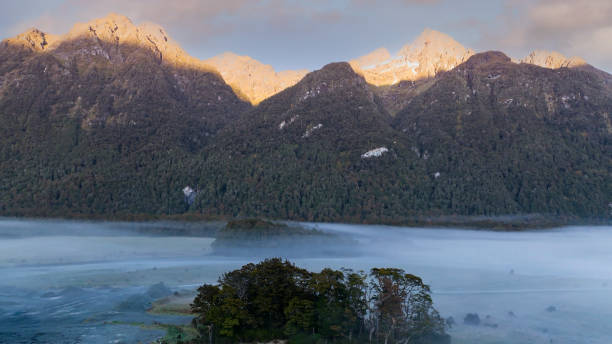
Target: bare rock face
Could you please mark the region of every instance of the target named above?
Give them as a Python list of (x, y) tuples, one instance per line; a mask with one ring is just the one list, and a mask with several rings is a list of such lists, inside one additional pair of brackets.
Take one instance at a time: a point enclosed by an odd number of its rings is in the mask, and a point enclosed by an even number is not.
[(277, 72), (269, 65), (264, 64), (248, 56), (242, 56), (229, 52), (227, 52), (204, 61), (218, 70), (221, 74), (224, 80), (239, 94), (244, 98), (253, 104), (257, 104), (271, 96), (280, 92), (287, 88), (297, 84), (308, 72), (307, 70), (287, 71)]
[[(209, 135), (219, 129), (226, 120), (228, 108), (247, 108), (247, 104), (239, 100), (213, 67), (196, 58), (190, 56), (158, 25), (146, 23), (137, 26), (125, 16), (113, 14), (84, 23), (78, 23), (66, 34), (59, 36), (49, 35), (34, 28), (0, 43), (0, 99), (19, 99), (26, 104), (38, 98), (28, 98), (35, 94), (47, 92), (55, 95), (40, 104), (40, 112), (53, 117), (68, 114), (74, 118), (81, 118), (82, 128), (87, 130), (108, 125), (124, 125), (133, 128), (138, 125), (143, 125), (151, 118), (168, 120), (164, 112), (171, 108), (175, 114), (184, 113), (199, 124), (190, 127), (204, 126), (203, 135)], [(146, 107), (158, 102), (155, 111)], [(159, 109), (160, 117), (150, 116)], [(24, 111), (22, 106), (18, 108), (18, 112)], [(204, 138), (199, 136), (194, 142)]]
[[(144, 54), (156, 59), (158, 63), (175, 67), (192, 69), (219, 74), (229, 86), (245, 100), (255, 104), (299, 82), (309, 72), (305, 70), (276, 72), (273, 68), (247, 56), (241, 56), (231, 53), (225, 53), (207, 60), (200, 60), (189, 55), (158, 24), (148, 23), (136, 25), (128, 18), (122, 15), (111, 13), (105, 17), (93, 20), (86, 23), (77, 23), (67, 34), (60, 36), (49, 35), (36, 29), (32, 29), (18, 36), (1, 42), (4, 46), (19, 47), (23, 53), (46, 51), (65, 63), (76, 62), (86, 65), (93, 63), (110, 63), (114, 65), (139, 63)], [(13, 56), (15, 49), (11, 49), (12, 56), (5, 56), (1, 50), (0, 55), (5, 60), (14, 60), (17, 65), (22, 56)]]
[(403, 47), (395, 56), (391, 56), (383, 49), (379, 49), (365, 56), (350, 61), (352, 67), (371, 84), (378, 86), (397, 84), (401, 81), (414, 81), (433, 77), (440, 72), (447, 71), (464, 62), (474, 54), (473, 50), (467, 49), (446, 34), (427, 28), (414, 42)]
[[(57, 36), (31, 29), (15, 37), (3, 41), (0, 47), (12, 46), (20, 49), (0, 49), (0, 74), (21, 63), (24, 57), (34, 52), (47, 52), (66, 64), (74, 60), (81, 65), (109, 62), (114, 65), (139, 63), (144, 54), (161, 64), (216, 73), (243, 99), (254, 105), (296, 84), (307, 74), (308, 70), (294, 70), (277, 72), (269, 65), (264, 64), (248, 56), (241, 56), (228, 52), (206, 60), (200, 60), (189, 55), (158, 25), (150, 23), (136, 25), (127, 17), (117, 14), (110, 15), (84, 23), (78, 23), (65, 35)], [(393, 56), (386, 48), (379, 48), (368, 54), (350, 61), (351, 67), (369, 83), (378, 86), (398, 86), (402, 84), (415, 88), (415, 82), (429, 79), (466, 61), (474, 54), (473, 50), (464, 47), (448, 35), (427, 28), (411, 43), (404, 46)], [(532, 64), (551, 69), (581, 67), (588, 66), (584, 60), (576, 57), (568, 58), (556, 52), (534, 51), (526, 57), (514, 62)], [(401, 87), (403, 93), (407, 87)], [(5, 82), (0, 79), (0, 86)]]
[(362, 69), (369, 69), (381, 64), (391, 59), (391, 55), (386, 48), (379, 48), (361, 57), (354, 59), (350, 61), (351, 65), (359, 67)]
[[(189, 55), (173, 40), (169, 36), (162, 27), (152, 23), (144, 23), (137, 26), (128, 18), (122, 15), (114, 14), (85, 23), (78, 23), (65, 35), (55, 39), (49, 50), (53, 50), (55, 55), (61, 59), (67, 60), (73, 57), (86, 58), (103, 58), (116, 63), (129, 62), (130, 53), (137, 51), (141, 52), (144, 47), (159, 60), (158, 62), (177, 66), (201, 69), (213, 69), (202, 61)], [(135, 49), (125, 49), (131, 46)]]
[(9, 45), (15, 45), (24, 47), (33, 51), (43, 51), (47, 49), (51, 43), (57, 40), (57, 37), (52, 35), (47, 34), (37, 29), (31, 29), (13, 38), (8, 39), (4, 41), (4, 44)]
[(557, 52), (553, 51), (547, 51), (537, 50), (532, 52), (527, 56), (518, 62), (536, 65), (541, 67), (553, 69), (564, 68), (564, 67), (569, 68), (578, 67), (587, 65), (586, 61), (579, 57), (574, 57), (568, 58), (561, 54)]
[[(351, 66), (359, 74), (363, 75), (368, 83), (378, 86), (395, 85), (403, 81), (416, 81), (434, 77), (441, 72), (448, 71), (466, 61), (476, 53), (472, 50), (464, 47), (448, 35), (428, 28), (410, 44), (404, 46), (394, 57), (385, 48), (380, 48), (366, 55), (350, 61)], [(588, 67), (587, 61), (579, 57), (568, 58), (558, 52), (537, 50), (532, 52), (523, 59), (513, 59), (513, 62), (531, 64), (550, 69)]]
[(144, 54), (154, 57), (158, 63), (168, 65), (216, 73), (215, 69), (202, 61), (189, 55), (158, 25), (150, 23), (144, 23), (137, 26), (128, 17), (112, 13), (105, 17), (93, 20), (86, 23), (78, 23), (65, 35), (52, 35), (36, 29), (31, 29), (15, 37), (2, 41), (0, 55), (11, 52), (11, 55), (3, 56), (4, 60), (21, 58), (24, 56), (15, 56), (15, 51), (28, 52), (47, 52), (65, 64), (75, 61), (86, 64), (100, 62), (104, 63), (109, 62), (114, 65), (129, 63), (137, 63)]

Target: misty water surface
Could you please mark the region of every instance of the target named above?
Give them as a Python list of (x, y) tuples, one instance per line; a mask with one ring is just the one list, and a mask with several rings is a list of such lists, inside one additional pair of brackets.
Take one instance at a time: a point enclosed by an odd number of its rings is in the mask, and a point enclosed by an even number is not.
[[(323, 267), (363, 269), (385, 266), (400, 267), (420, 276), (432, 287), (435, 305), (444, 317), (453, 317), (457, 324), (449, 330), (455, 343), (612, 343), (612, 229), (608, 227), (574, 227), (522, 232), (500, 232), (327, 224), (302, 224), (350, 238), (339, 246), (294, 248), (270, 252), (244, 251), (230, 257), (217, 254), (210, 247), (214, 230), (203, 230), (200, 236), (185, 236), (184, 227), (194, 228), (194, 224), (166, 223), (107, 223), (64, 221), (37, 221), (0, 219), (0, 343), (116, 343), (149, 342), (163, 335), (163, 331), (128, 323), (189, 323), (189, 317), (150, 315), (142, 309), (122, 307), (126, 300), (141, 296), (153, 284), (162, 281), (174, 291), (194, 290), (199, 284), (215, 282), (221, 273), (267, 256), (283, 256), (310, 270), (319, 270)], [(466, 313), (478, 313), (482, 323), (476, 326), (462, 324)], [(163, 235), (165, 228), (184, 236)]]

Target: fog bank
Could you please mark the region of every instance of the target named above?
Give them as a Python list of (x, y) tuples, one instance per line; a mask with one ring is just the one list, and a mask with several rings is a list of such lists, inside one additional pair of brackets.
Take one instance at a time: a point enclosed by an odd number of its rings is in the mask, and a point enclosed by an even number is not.
[[(316, 248), (305, 245), (296, 250), (294, 241), (289, 249), (278, 248), (268, 251), (241, 249), (228, 257), (211, 249), (214, 230), (199, 232), (193, 229), (207, 224), (155, 223), (145, 224), (63, 221), (0, 220), (0, 330), (0, 343), (11, 330), (15, 339), (31, 340), (31, 335), (50, 331), (43, 323), (61, 324), (63, 335), (75, 340), (83, 340), (88, 336), (104, 339), (107, 328), (102, 321), (93, 321), (87, 332), (80, 326), (85, 318), (155, 320), (144, 313), (117, 312), (115, 307), (133, 293), (140, 293), (152, 284), (162, 281), (174, 291), (192, 290), (202, 283), (214, 283), (220, 274), (267, 255), (285, 257), (304, 267), (314, 270), (345, 267), (367, 270), (374, 267), (398, 267), (422, 277), (432, 288), (435, 305), (444, 317), (453, 317), (456, 323), (449, 331), (455, 343), (612, 343), (612, 277), (612, 227), (575, 227), (519, 232), (497, 232), (450, 229), (435, 229), (307, 223), (302, 225), (343, 237)], [(42, 296), (59, 293), (67, 287), (78, 287), (81, 291), (73, 296), (51, 300)], [(478, 313), (480, 320), (479, 326), (463, 324), (466, 313)], [(121, 327), (118, 331), (137, 338), (145, 333)], [(201, 233), (198, 237), (173, 235), (177, 233)], [(53, 307), (54, 312), (45, 312), (46, 307)], [(78, 299), (78, 313), (73, 309)]]

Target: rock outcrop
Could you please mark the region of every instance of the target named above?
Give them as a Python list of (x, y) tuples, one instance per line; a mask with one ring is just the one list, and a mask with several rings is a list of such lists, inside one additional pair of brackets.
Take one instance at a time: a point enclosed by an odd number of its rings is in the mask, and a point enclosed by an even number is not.
[(57, 41), (58, 37), (53, 35), (50, 35), (39, 30), (34, 28), (32, 28), (23, 33), (16, 36), (16, 37), (7, 39), (2, 42), (6, 45), (11, 45), (20, 46), (29, 49), (33, 51), (43, 51), (47, 49), (49, 45)]
[(517, 62), (531, 64), (546, 68), (555, 69), (567, 67), (568, 68), (578, 67), (587, 65), (586, 61), (579, 57), (574, 57), (568, 58), (558, 52), (550, 51), (537, 50), (532, 52), (527, 56), (519, 61)]
[(66, 35), (52, 35), (36, 29), (31, 29), (15, 37), (3, 41), (4, 46), (20, 47), (27, 48), (32, 51), (45, 51), (62, 61), (69, 62), (74, 58), (90, 62), (97, 59), (105, 59), (115, 64), (120, 63), (130, 62), (130, 53), (137, 51), (141, 52), (143, 47), (157, 57), (159, 63), (170, 64), (176, 66), (194, 68), (212, 71), (212, 67), (207, 65), (202, 61), (189, 55), (173, 40), (169, 36), (162, 27), (151, 23), (144, 23), (137, 26), (128, 18), (122, 15), (112, 13), (107, 16), (84, 23), (77, 23)]
[[(84, 23), (77, 23), (67, 34), (59, 36), (47, 34), (37, 29), (31, 29), (13, 38), (2, 41), (5, 46), (21, 47), (28, 51), (47, 51), (66, 63), (75, 58), (89, 62), (98, 59), (105, 59), (113, 63), (122, 63), (136, 60), (129, 54), (137, 50), (139, 54), (145, 48), (158, 59), (158, 63), (169, 64), (174, 66), (215, 72), (220, 74), (226, 83), (245, 100), (255, 104), (297, 83), (307, 74), (308, 70), (287, 71), (277, 72), (271, 67), (247, 56), (241, 56), (228, 52), (206, 60), (200, 60), (189, 55), (158, 24), (146, 23), (136, 25), (128, 18), (122, 15), (112, 13), (107, 16)], [(125, 50), (126, 45), (139, 49)]]
[(464, 62), (474, 54), (473, 50), (467, 49), (446, 34), (427, 28), (417, 39), (410, 44), (404, 46), (395, 56), (391, 56), (385, 49), (381, 48), (367, 55), (350, 61), (351, 65), (356, 72), (364, 76), (368, 83), (378, 86), (395, 84), (401, 81), (413, 81), (433, 77), (440, 72), (447, 71)]
[(391, 59), (391, 55), (386, 48), (379, 48), (365, 55), (355, 59), (351, 60), (350, 62), (353, 67), (358, 67), (362, 69), (368, 69), (373, 68)]
[(163, 28), (156, 24), (148, 23), (136, 25), (127, 17), (112, 13), (105, 17), (93, 20), (86, 23), (78, 23), (66, 34), (55, 39), (49, 48), (58, 57), (67, 61), (75, 55), (82, 57), (89, 56), (95, 56), (99, 58), (104, 58), (114, 63), (123, 63), (129, 61), (131, 51), (127, 49), (121, 49), (129, 46), (140, 49), (145, 48), (157, 58), (159, 63), (169, 64), (179, 67), (187, 67), (192, 69), (213, 70), (213, 68), (207, 65), (202, 61), (187, 54), (166, 32)]
[[(118, 48), (128, 45), (140, 48), (144, 47), (162, 63), (182, 67), (194, 68), (219, 73), (227, 84), (243, 99), (255, 105), (268, 98), (298, 83), (309, 71), (302, 70), (275, 71), (272, 66), (264, 64), (250, 57), (227, 52), (206, 60), (200, 60), (189, 55), (171, 38), (162, 27), (151, 23), (136, 25), (127, 17), (117, 14), (109, 14), (108, 16), (85, 23), (77, 23), (67, 34), (59, 36), (48, 34), (36, 29), (29, 30), (13, 38), (3, 41), (4, 45), (20, 46), (25, 51), (46, 51), (66, 62), (75, 57), (79, 59), (106, 59), (114, 63), (130, 62), (130, 52)], [(350, 61), (351, 67), (369, 83), (377, 86), (396, 85), (403, 81), (412, 82), (431, 78), (442, 72), (450, 70), (469, 59), (476, 52), (465, 47), (446, 34), (427, 28), (411, 43), (404, 46), (393, 56), (384, 48), (377, 49), (368, 54)], [(578, 57), (567, 58), (558, 52), (534, 51), (524, 58), (513, 60), (514, 62), (532, 64), (551, 69), (588, 66), (584, 60)], [(19, 56), (0, 56), (6, 60), (12, 59), (19, 63)]]
[(276, 72), (271, 66), (262, 63), (248, 56), (242, 56), (229, 52), (227, 52), (204, 61), (219, 71), (226, 82), (241, 96), (253, 104), (257, 104), (275, 94), (298, 83), (308, 72), (307, 70), (287, 71)]
[[(368, 54), (350, 61), (351, 66), (359, 74), (363, 75), (368, 83), (378, 86), (394, 85), (404, 81), (416, 81), (431, 78), (442, 72), (451, 70), (474, 55), (475, 51), (464, 47), (448, 35), (431, 29), (427, 29), (410, 44), (406, 45), (396, 54), (392, 55), (384, 48), (379, 48)], [(550, 69), (583, 67), (588, 65), (586, 61), (578, 56), (569, 58), (557, 52), (551, 51), (535, 50), (522, 59), (513, 59), (513, 62), (531, 64)]]

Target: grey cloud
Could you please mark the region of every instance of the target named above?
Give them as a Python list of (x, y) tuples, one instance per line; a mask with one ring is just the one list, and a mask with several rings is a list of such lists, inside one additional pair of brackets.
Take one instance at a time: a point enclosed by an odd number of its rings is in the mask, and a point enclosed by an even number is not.
[(36, 25), (47, 31), (55, 33), (62, 33), (68, 30), (70, 25), (76, 21), (84, 21), (103, 16), (111, 12), (122, 13), (137, 22), (152, 21), (164, 26), (171, 27), (181, 25), (191, 31), (196, 31), (203, 35), (214, 32), (220, 16), (231, 17), (256, 5), (262, 1), (238, 0), (210, 1), (189, 0), (175, 1), (153, 0), (146, 1), (142, 0), (104, 0), (95, 2), (83, 0), (66, 0), (58, 7), (42, 14), (37, 18), (33, 20), (33, 24), (27, 26)]
[(409, 6), (412, 5), (427, 5), (436, 4), (441, 2), (441, 0), (388, 0), (384, 1), (376, 0), (351, 0), (350, 3), (357, 6), (381, 6), (398, 5), (396, 4)]
[(571, 1), (549, 0), (545, 0), (536, 3), (528, 9), (528, 16), (531, 29), (546, 33), (552, 32), (553, 33), (597, 28), (603, 26), (611, 25), (610, 19), (612, 15), (612, 3), (608, 0), (579, 0)]
[(123, 14), (137, 22), (146, 21), (152, 21), (164, 26), (180, 26), (193, 31), (197, 31), (207, 27), (223, 24), (228, 21), (237, 21), (256, 17), (261, 20), (273, 23), (281, 23), (284, 19), (291, 20), (299, 18), (328, 20), (332, 18), (338, 19), (340, 12), (326, 8), (324, 1), (315, 0), (306, 6), (298, 2), (279, 0), (182, 0), (178, 1), (156, 0), (103, 0), (94, 2), (86, 0), (65, 0), (60, 6), (50, 11), (41, 13), (38, 18), (32, 20), (27, 24), (45, 26), (43, 29), (62, 31), (67, 31), (66, 25), (71, 24), (77, 19), (82, 21), (103, 16), (111, 12)]
[(14, 27), (11, 34), (16, 34), (30, 27), (35, 26), (50, 33), (60, 34), (66, 32), (75, 21), (85, 21), (104, 16), (111, 12), (123, 14), (138, 23), (147, 21), (154, 22), (166, 28), (172, 36), (184, 43), (204, 43), (213, 36), (228, 35), (238, 32), (262, 31), (295, 32), (320, 24), (335, 25), (348, 15), (332, 7), (325, 1), (315, 0), (306, 4), (299, 2), (280, 0), (184, 0), (178, 1), (156, 0), (103, 0), (94, 2), (86, 0), (65, 0), (57, 7), (49, 11), (43, 12), (36, 18), (30, 18)]
[(590, 63), (608, 70), (612, 70), (612, 48), (608, 42), (612, 34), (612, 2), (608, 0), (539, 0), (533, 1), (513, 0), (507, 2), (508, 11), (500, 17), (501, 29), (491, 30), (489, 34), (485, 34), (485, 43), (497, 44), (510, 50), (524, 53), (530, 50), (541, 49), (556, 50), (567, 56), (580, 56), (584, 58)]

